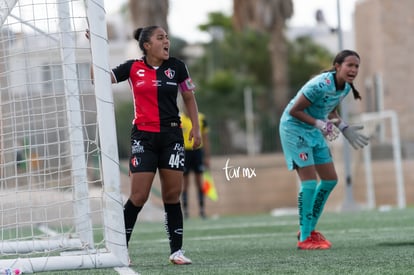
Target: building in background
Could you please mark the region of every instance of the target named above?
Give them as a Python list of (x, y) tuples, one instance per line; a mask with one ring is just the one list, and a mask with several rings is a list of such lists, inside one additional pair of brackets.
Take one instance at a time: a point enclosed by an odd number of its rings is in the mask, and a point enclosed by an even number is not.
[(369, 112), (376, 112), (384, 110), (394, 110), (398, 116), (403, 156), (414, 156), (414, 127), (412, 127), (412, 120), (414, 113), (413, 107), (414, 99), (411, 79), (414, 75), (414, 38), (413, 34), (414, 26), (414, 0), (365, 0), (356, 2), (354, 18), (355, 46), (362, 58), (359, 74), (356, 85), (361, 90), (363, 98), (362, 111)]
[[(314, 42), (327, 49), (333, 54), (335, 54), (339, 51), (339, 47), (338, 31), (337, 26), (331, 26), (327, 23), (321, 10), (317, 10), (315, 13), (315, 25), (310, 26), (292, 27), (287, 29), (286, 35), (289, 40), (293, 40), (299, 37), (304, 37), (302, 36), (310, 37)], [(355, 45), (354, 40), (354, 33), (352, 29), (347, 31), (342, 30), (343, 43), (343, 47), (347, 49), (354, 49)]]

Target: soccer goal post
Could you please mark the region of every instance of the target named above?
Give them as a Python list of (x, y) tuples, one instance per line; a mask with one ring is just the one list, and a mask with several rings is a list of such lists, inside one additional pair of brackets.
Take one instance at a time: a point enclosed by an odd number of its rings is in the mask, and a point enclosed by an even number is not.
[[(120, 177), (113, 102), (109, 70), (107, 32), (103, 0), (46, 0), (40, 1), (18, 0), (0, 0), (0, 175), (1, 179), (0, 202), (0, 268), (17, 268), (26, 273), (56, 270), (119, 267), (128, 265), (128, 252), (125, 239), (122, 196), (120, 190)], [(90, 29), (91, 37), (90, 43), (84, 36), (86, 27)], [(90, 76), (90, 66), (94, 67), (94, 85)]]
[[(401, 151), (400, 133), (398, 124), (398, 116), (396, 112), (391, 110), (387, 110), (382, 112), (364, 113), (361, 114), (361, 120), (364, 124), (367, 132), (369, 132), (371, 142), (364, 148), (363, 152), (365, 172), (365, 177), (367, 189), (366, 194), (367, 206), (370, 210), (376, 207), (375, 185), (374, 181), (373, 160), (372, 154), (374, 151), (372, 147), (374, 143), (377, 147), (377, 154), (382, 154), (382, 157), (391, 160), (389, 166), (387, 163), (386, 167), (393, 166), (393, 170), (394, 178), (396, 194), (396, 201), (398, 208), (402, 209), (406, 207), (406, 194), (404, 184), (403, 169)], [(381, 150), (381, 148), (387, 148), (391, 146), (391, 150)], [(389, 185), (394, 184), (390, 182)], [(380, 173), (381, 171), (376, 171)]]

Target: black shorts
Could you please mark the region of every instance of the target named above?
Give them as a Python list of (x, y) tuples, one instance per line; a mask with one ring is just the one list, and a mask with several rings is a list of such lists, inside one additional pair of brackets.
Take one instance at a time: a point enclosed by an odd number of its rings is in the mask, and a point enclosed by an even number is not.
[(136, 126), (134, 125), (131, 132), (131, 155), (129, 165), (131, 173), (142, 172), (156, 172), (157, 168), (170, 169), (180, 171), (184, 171), (184, 161), (185, 155), (184, 150), (182, 129), (178, 127), (171, 128), (168, 132), (150, 132), (137, 130)]
[(192, 171), (196, 173), (201, 173), (204, 171), (203, 154), (203, 150), (201, 149), (198, 149), (194, 150), (185, 150), (185, 155), (184, 174), (186, 175)]

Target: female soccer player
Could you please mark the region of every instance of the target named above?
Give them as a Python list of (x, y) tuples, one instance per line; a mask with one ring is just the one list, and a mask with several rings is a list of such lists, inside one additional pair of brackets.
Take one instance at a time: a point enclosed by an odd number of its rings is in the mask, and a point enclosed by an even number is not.
[(338, 178), (326, 139), (333, 140), (339, 136), (339, 130), (355, 149), (362, 148), (368, 144), (368, 138), (359, 132), (363, 126), (350, 126), (340, 118), (337, 108), (340, 103), (351, 90), (355, 99), (361, 99), (359, 92), (355, 89), (353, 82), (358, 73), (360, 58), (356, 51), (344, 50), (337, 54), (333, 62), (333, 68), (314, 77), (304, 85), (286, 107), (280, 121), (280, 139), (289, 171), (295, 169), (301, 182), (298, 198), (299, 221), (300, 227), (297, 245), (298, 249), (312, 250), (317, 249), (329, 249), (332, 245), (321, 233), (315, 230), (316, 225), (331, 192), (337, 184)]
[[(132, 92), (134, 103), (134, 116), (131, 134), (131, 153), (129, 165), (131, 177), (131, 189), (130, 196), (124, 207), (124, 215), (127, 245), (131, 236), (138, 215), (148, 198), (157, 169), (160, 177), (165, 214), (165, 222), (171, 253), (169, 259), (172, 264), (191, 264), (192, 262), (189, 258), (185, 257), (182, 249), (183, 235), (183, 217), (181, 208), (180, 197), (182, 189), (184, 158), (183, 134), (180, 125), (180, 118), (177, 103), (177, 95), (179, 89), (192, 123), (189, 139), (193, 140), (193, 145), (195, 149), (201, 144), (201, 137), (198, 119), (198, 109), (194, 94), (194, 86), (185, 64), (181, 61), (169, 55), (170, 43), (169, 37), (164, 29), (158, 26), (148, 26), (134, 31), (134, 36), (144, 55), (140, 59), (129, 60), (113, 69), (111, 77), (112, 83), (117, 83), (128, 80)], [(89, 39), (89, 31), (85, 34)]]

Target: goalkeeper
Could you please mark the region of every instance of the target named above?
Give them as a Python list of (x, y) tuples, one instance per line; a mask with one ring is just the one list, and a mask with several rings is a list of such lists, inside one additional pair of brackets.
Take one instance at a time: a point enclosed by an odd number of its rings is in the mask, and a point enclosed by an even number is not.
[(291, 100), (285, 109), (281, 118), (279, 131), (283, 150), (288, 168), (296, 171), (300, 180), (300, 185), (298, 197), (299, 229), (297, 248), (306, 250), (323, 249), (329, 249), (332, 245), (320, 232), (315, 230), (318, 220), (322, 213), (325, 204), (331, 192), (337, 184), (338, 178), (329, 147), (326, 140), (331, 141), (337, 138), (341, 132), (354, 149), (360, 149), (368, 144), (368, 138), (361, 133), (363, 126), (350, 126), (340, 118), (337, 108), (340, 103), (348, 94), (352, 90), (355, 99), (361, 99), (359, 92), (355, 89), (353, 82), (358, 73), (360, 61), (359, 53), (349, 50), (345, 50), (338, 53), (334, 60), (332, 69), (325, 71), (309, 80), (298, 92), (296, 96)]

